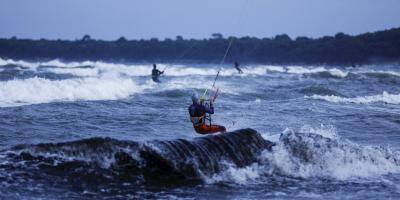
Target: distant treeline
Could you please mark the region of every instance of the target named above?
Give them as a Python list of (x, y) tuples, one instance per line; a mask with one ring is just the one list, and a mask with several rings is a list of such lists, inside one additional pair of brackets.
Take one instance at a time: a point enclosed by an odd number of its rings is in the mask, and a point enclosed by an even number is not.
[(85, 35), (82, 39), (73, 41), (61, 40), (36, 40), (11, 38), (7, 39), (0, 39), (0, 57), (4, 58), (38, 60), (49, 59), (84, 60), (124, 61), (139, 62), (183, 62), (187, 61), (212, 63), (221, 61), (231, 38), (233, 42), (225, 62), (232, 62), (236, 60), (242, 62), (278, 64), (327, 64), (352, 65), (365, 64), (373, 62), (400, 61), (400, 28), (387, 30), (351, 36), (343, 33), (338, 33), (334, 36), (327, 36), (315, 39), (304, 37), (299, 37), (292, 39), (286, 34), (278, 35), (273, 38), (240, 37), (242, 38), (231, 37), (225, 38), (219, 33), (212, 34), (211, 39), (185, 39), (181, 36), (171, 39), (159, 40), (155, 38), (148, 40), (128, 40), (122, 37), (115, 41), (93, 40), (89, 35)]

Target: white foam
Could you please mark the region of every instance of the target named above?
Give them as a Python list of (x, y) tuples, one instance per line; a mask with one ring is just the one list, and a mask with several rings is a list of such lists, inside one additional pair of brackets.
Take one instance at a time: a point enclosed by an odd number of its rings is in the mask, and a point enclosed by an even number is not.
[(306, 96), (306, 98), (316, 99), (321, 100), (323, 100), (336, 103), (349, 103), (366, 104), (380, 102), (391, 104), (400, 104), (400, 94), (391, 94), (384, 91), (382, 94), (369, 96), (365, 96), (350, 98), (343, 97), (332, 95), (318, 95)]
[(315, 74), (319, 73), (326, 72), (330, 74), (335, 77), (341, 78), (345, 78), (348, 74), (350, 72), (343, 71), (336, 68), (329, 69), (323, 68), (325, 67), (307, 68), (299, 66), (290, 66), (288, 67), (287, 68), (287, 73), (294, 74)]
[[(99, 72), (104, 73), (112, 72), (130, 76), (147, 76), (151, 73), (152, 67), (151, 65), (135, 64), (131, 64), (113, 63), (98, 61), (68, 62), (63, 62), (57, 59), (44, 62), (27, 62), (21, 60), (17, 61), (10, 59), (0, 59), (0, 66), (10, 64), (18, 65), (29, 69), (30, 70), (36, 70), (40, 66), (50, 66), (56, 68), (46, 68), (47, 71), (60, 74), (69, 73), (78, 76), (92, 76)], [(220, 68), (221, 67), (217, 65), (213, 67), (210, 66), (206, 67), (198, 66), (200, 67), (193, 67), (186, 65), (176, 65), (158, 64), (158, 69), (162, 70), (166, 68), (165, 76), (188, 76), (192, 75), (203, 76), (215, 76)], [(233, 76), (264, 75), (268, 72), (278, 72), (282, 73), (287, 71), (284, 67), (267, 65), (259, 65), (255, 66), (250, 66), (242, 67), (244, 74), (239, 74), (235, 68), (231, 67), (222, 67), (220, 74), (222, 76)], [(83, 68), (78, 68), (84, 66), (90, 66), (95, 69)]]
[(93, 68), (49, 68), (51, 69), (47, 69), (47, 71), (57, 74), (71, 74), (75, 76), (86, 77), (90, 77), (90, 76), (94, 77), (99, 76), (99, 69)]
[[(0, 82), (0, 107), (18, 106), (43, 103), (58, 102), (86, 100), (86, 101), (101, 100), (114, 100), (126, 98), (134, 94), (140, 93), (157, 92), (175, 90), (183, 90), (190, 89), (205, 90), (208, 86), (212, 84), (212, 81), (204, 78), (194, 79), (190, 77), (178, 78), (173, 78), (166, 82), (159, 84), (153, 82), (150, 78), (145, 82), (140, 84), (133, 79), (119, 74), (107, 73), (102, 73), (97, 77), (95, 72), (89, 71), (85, 74), (82, 71), (76, 72), (75, 68), (71, 68), (73, 73), (80, 73), (80, 75), (86, 75), (88, 77), (75, 78), (60, 80), (51, 80), (37, 77), (26, 79), (17, 79)], [(220, 95), (228, 94), (238, 95), (242, 91), (247, 91), (243, 88), (237, 88), (221, 80), (218, 84), (218, 88), (220, 88)], [(71, 69), (66, 68), (67, 71)]]
[[(0, 59), (0, 66), (11, 64), (29, 68), (29, 70), (36, 70), (40, 66), (46, 66), (57, 67), (44, 69), (50, 72), (63, 74), (66, 73), (70, 73), (77, 76), (92, 76), (99, 72), (104, 73), (117, 73), (130, 76), (148, 76), (151, 74), (152, 66), (150, 65), (133, 64), (111, 63), (99, 61), (68, 62), (63, 62), (57, 59), (45, 62), (37, 62), (15, 61), (11, 59)], [(166, 68), (165, 76), (188, 76), (192, 75), (209, 76), (214, 76), (218, 73), (219, 66), (211, 67), (194, 67), (179, 65), (174, 65), (158, 64), (158, 69), (163, 70)], [(266, 73), (266, 66), (261, 66), (257, 67), (242, 68), (245, 73), (240, 76), (251, 75), (262, 75)], [(239, 75), (234, 67), (221, 68), (220, 76), (226, 76)], [(84, 66), (90, 66), (96, 69), (82, 68), (77, 68)]]
[(311, 68), (307, 68), (299, 66), (290, 66), (288, 67), (287, 68), (287, 73), (296, 74), (310, 74), (323, 72), (328, 71), (323, 67)]
[[(347, 140), (342, 140), (338, 135), (334, 126), (321, 125), (316, 127), (308, 125), (304, 125), (300, 130), (297, 136), (292, 129), (285, 129), (282, 134), (283, 137), (276, 140), (276, 135), (261, 135), (268, 140), (272, 140), (276, 143), (271, 152), (266, 150), (260, 155), (261, 163), (257, 164), (259, 170), (265, 170), (258, 173), (277, 174), (302, 178), (319, 177), (330, 178), (343, 180), (355, 178), (364, 178), (380, 176), (390, 173), (396, 173), (400, 172), (400, 164), (398, 161), (400, 158), (400, 152), (393, 151), (389, 148), (376, 147), (370, 146), (362, 146), (351, 142)], [(322, 138), (317, 136), (318, 135), (322, 136)]]
[(35, 63), (28, 62), (20, 60), (21, 61), (15, 61), (11, 59), (5, 59), (5, 60), (1, 58), (0, 59), (0, 66), (9, 65), (18, 65), (23, 67), (32, 68), (34, 68), (32, 69), (39, 67), (37, 66), (40, 66)]
[(120, 78), (102, 77), (104, 78), (81, 78), (62, 80), (51, 80), (40, 78), (33, 78), (21, 80), (12, 80), (0, 83), (0, 107), (24, 105), (31, 104), (46, 103), (58, 101), (98, 100), (113, 100), (125, 98), (143, 90), (143, 88), (139, 87), (133, 80)]
[[(96, 69), (93, 69), (99, 71), (122, 73), (129, 74), (133, 76), (138, 76), (149, 75), (151, 71), (151, 67), (143, 65), (132, 65), (126, 64), (110, 63), (99, 61), (94, 61), (72, 62), (63, 62), (57, 59), (44, 62), (33, 62), (19, 61), (15, 61), (11, 59), (4, 59), (6, 60), (0, 58), (0, 66), (11, 64), (29, 68), (29, 70), (36, 70), (40, 66), (47, 66), (56, 67), (56, 69), (52, 68), (48, 68), (44, 70), (56, 73), (68, 73), (70, 72), (75, 75), (79, 75), (83, 74), (83, 76), (87, 76), (88, 68), (79, 68), (77, 67), (90, 66)], [(86, 73), (81, 73), (78, 71), (86, 71)], [(69, 68), (71, 69), (64, 69)]]
[(209, 184), (220, 182), (227, 182), (225, 181), (233, 182), (237, 184), (241, 184), (244, 185), (251, 181), (255, 180), (261, 176), (263, 170), (263, 166), (258, 165), (257, 163), (253, 163), (252, 165), (241, 168), (239, 168), (232, 164), (222, 161), (221, 165), (225, 166), (225, 170), (224, 168), (221, 173), (215, 174), (210, 177), (203, 177), (204, 181)]
[(337, 132), (335, 127), (331, 125), (325, 126), (327, 125), (322, 124), (321, 123), (319, 127), (314, 127), (310, 125), (304, 125), (300, 128), (299, 132), (302, 133), (310, 133), (320, 135), (326, 138), (328, 138), (333, 139), (338, 138)]
[(390, 71), (379, 71), (380, 73), (384, 73), (395, 76), (399, 76), (400, 78), (400, 72)]
[(343, 78), (347, 77), (349, 73), (350, 72), (343, 71), (336, 68), (331, 68), (333, 69), (329, 69), (328, 72), (332, 75), (336, 77)]
[(278, 66), (267, 66), (265, 67), (267, 71), (274, 72), (282, 72), (280, 73), (286, 72), (286, 69), (284, 67)]
[(400, 78), (400, 72), (392, 71), (388, 70), (390, 71), (386, 71), (378, 70), (380, 71), (373, 70), (370, 70), (366, 71), (361, 71), (357, 73), (366, 74), (381, 74), (386, 75), (399, 76)]
[[(209, 177), (205, 176), (203, 178), (207, 183), (228, 182), (245, 185), (245, 184), (259, 180), (263, 175), (276, 173), (276, 170), (284, 171), (288, 175), (298, 177), (306, 177), (317, 176), (320, 174), (310, 174), (316, 169), (301, 169), (300, 174), (294, 174), (299, 172), (297, 168), (300, 163), (292, 163), (299, 161), (287, 149), (285, 145), (280, 140), (281, 134), (260, 133), (264, 139), (277, 143), (278, 148), (274, 147), (272, 152), (265, 150), (260, 157), (260, 162), (256, 162), (246, 167), (238, 167), (231, 163), (225, 161), (221, 161), (222, 168), (220, 173), (213, 175)], [(332, 126), (326, 126), (322, 124), (318, 127), (314, 127), (306, 125), (301, 128), (299, 132), (311, 133), (330, 137), (331, 139), (338, 138), (336, 134), (336, 129)], [(286, 134), (293, 133), (293, 130), (286, 128), (282, 134)], [(318, 149), (310, 145), (313, 151), (318, 151)], [(342, 176), (338, 176), (334, 178), (348, 178), (344, 175)], [(308, 164), (303, 164), (307, 167), (308, 166)], [(321, 143), (319, 144), (323, 145), (325, 144)]]
[[(362, 146), (336, 138), (331, 140), (315, 138), (306, 134), (301, 134), (301, 136), (289, 136), (289, 142), (280, 141), (273, 148), (272, 153), (268, 151), (264, 151), (261, 157), (265, 163), (271, 166), (270, 173), (277, 173), (290, 176), (306, 178), (315, 177), (321, 177), (338, 179), (343, 180), (354, 178), (364, 178), (380, 176), (390, 173), (396, 173), (400, 172), (400, 167), (397, 161), (400, 157), (399, 153), (391, 151), (389, 148), (380, 148), (368, 146)], [(285, 134), (291, 134), (288, 132)]]
[[(66, 62), (61, 61), (57, 59), (43, 62), (31, 62), (22, 60), (4, 59), (0, 58), (0, 66), (8, 65), (9, 64), (16, 65), (27, 68), (30, 70), (36, 70), (40, 66), (49, 66), (59, 68), (77, 68), (77, 69), (68, 71), (66, 70), (55, 70), (50, 68), (46, 70), (56, 73), (70, 73), (77, 76), (92, 76), (96, 71), (104, 73), (111, 72), (123, 74), (131, 76), (147, 76), (151, 73), (152, 65), (134, 64), (127, 64), (98, 61)], [(346, 71), (335, 68), (315, 67), (291, 66), (286, 67), (270, 65), (254, 65), (250, 66), (242, 67), (244, 74), (238, 74), (236, 69), (232, 67), (223, 67), (220, 74), (222, 76), (237, 76), (260, 75), (264, 75), (268, 72), (273, 72), (295, 74), (314, 74), (326, 72), (335, 77), (342, 78), (347, 77), (350, 71)], [(163, 70), (166, 66), (167, 68), (165, 76), (188, 76), (192, 75), (209, 76), (214, 76), (220, 67), (217, 65), (213, 67), (192, 67), (185, 65), (176, 65), (158, 64), (158, 69)], [(385, 71), (366, 70), (352, 73), (365, 74), (371, 73), (386, 74), (396, 76), (400, 76), (400, 72), (394, 71)], [(77, 67), (90, 66), (96, 68), (90, 72), (90, 70)]]

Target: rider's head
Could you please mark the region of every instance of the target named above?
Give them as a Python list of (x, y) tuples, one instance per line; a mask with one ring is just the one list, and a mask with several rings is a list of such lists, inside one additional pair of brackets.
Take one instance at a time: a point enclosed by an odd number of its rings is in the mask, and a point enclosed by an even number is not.
[(156, 69), (156, 64), (153, 64), (153, 69)]
[(193, 93), (191, 97), (193, 103), (197, 103), (198, 104), (199, 103), (199, 99), (197, 94), (195, 93)]

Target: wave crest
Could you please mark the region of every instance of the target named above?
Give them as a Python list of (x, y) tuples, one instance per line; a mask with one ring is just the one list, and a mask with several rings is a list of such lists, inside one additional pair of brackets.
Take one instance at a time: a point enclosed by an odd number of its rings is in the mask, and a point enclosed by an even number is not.
[(22, 80), (19, 79), (7, 81), (0, 85), (0, 107), (15, 106), (31, 104), (46, 103), (58, 101), (98, 100), (113, 100), (125, 98), (144, 89), (140, 87), (131, 79), (113, 78), (78, 78), (62, 80), (50, 80), (36, 77)]
[[(155, 182), (158, 184), (165, 182), (169, 183), (176, 181), (181, 181), (202, 180), (207, 177), (226, 171), (227, 167), (227, 163), (236, 168), (243, 168), (256, 162), (262, 150), (271, 149), (272, 143), (265, 140), (255, 131), (251, 129), (243, 129), (233, 132), (197, 138), (191, 141), (181, 139), (169, 141), (150, 141), (143, 143), (131, 141), (123, 141), (107, 138), (92, 138), (70, 142), (41, 144), (37, 145), (23, 145), (15, 147), (8, 151), (7, 160), (8, 165), (15, 166), (20, 166), (29, 173), (40, 173), (44, 168), (44, 172), (51, 172), (58, 173), (61, 167), (64, 172), (60, 175), (65, 176), (70, 175), (64, 171), (70, 171), (82, 173), (77, 175), (84, 175), (90, 172), (99, 170), (100, 176), (109, 175), (111, 174), (116, 182), (121, 177), (139, 180), (143, 177), (148, 182)], [(2, 168), (0, 164), (0, 173)]]
[[(117, 181), (122, 179), (140, 183), (169, 184), (175, 182), (204, 182), (208, 183), (223, 182), (231, 182), (242, 184), (256, 180), (267, 181), (270, 176), (311, 178), (313, 177), (344, 180), (354, 178), (365, 178), (400, 172), (400, 153), (387, 148), (358, 145), (346, 140), (342, 140), (332, 133), (333, 129), (321, 127), (316, 129), (305, 127), (302, 131), (309, 131), (302, 133), (295, 133), (289, 130), (284, 132), (276, 143), (266, 140), (258, 133), (251, 129), (244, 129), (233, 132), (197, 138), (192, 140), (150, 141), (143, 143), (131, 141), (123, 141), (107, 138), (92, 138), (70, 142), (50, 144), (28, 145), (21, 145), (7, 151), (7, 155), (3, 157), (4, 162), (0, 165), (0, 169), (16, 169), (28, 172), (21, 174), (16, 174), (14, 177), (40, 173), (42, 177), (49, 173), (70, 178), (77, 176), (90, 179), (94, 174), (108, 180), (100, 184), (106, 184), (110, 181)], [(86, 179), (80, 177), (79, 182)], [(13, 170), (6, 173), (14, 173)]]
[(349, 103), (366, 104), (380, 102), (391, 104), (400, 104), (400, 94), (391, 94), (385, 91), (383, 93), (378, 95), (366, 96), (350, 98), (343, 97), (332, 95), (315, 95), (309, 96), (306, 98), (321, 100), (323, 100), (335, 103)]

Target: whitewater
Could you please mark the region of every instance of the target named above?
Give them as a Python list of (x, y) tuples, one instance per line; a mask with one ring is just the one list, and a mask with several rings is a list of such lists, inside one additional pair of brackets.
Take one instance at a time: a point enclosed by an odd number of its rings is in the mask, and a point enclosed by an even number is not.
[[(400, 198), (400, 86), (400, 67), (395, 65), (373, 65), (358, 67), (334, 66), (292, 66), (253, 64), (242, 64), (243, 74), (238, 74), (231, 64), (169, 63), (158, 63), (157, 67), (165, 72), (159, 84), (153, 83), (150, 77), (152, 63), (124, 63), (120, 62), (45, 60), (41, 61), (18, 60), (0, 58), (0, 199), (52, 199), (56, 198), (71, 199), (77, 198), (90, 199), (256, 199), (355, 199)], [(219, 69), (221, 70), (216, 86), (221, 91), (215, 105), (213, 122), (225, 125), (230, 133), (205, 137), (194, 132), (187, 114), (191, 93), (202, 94), (206, 88), (210, 88)]]

